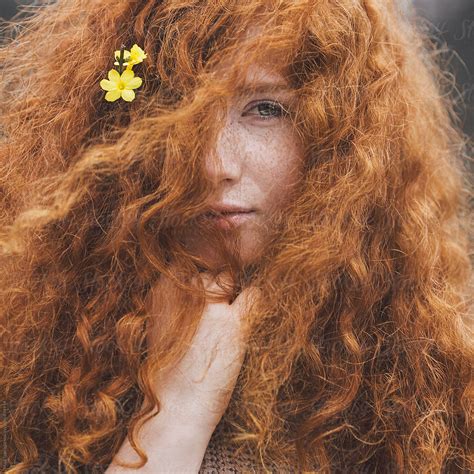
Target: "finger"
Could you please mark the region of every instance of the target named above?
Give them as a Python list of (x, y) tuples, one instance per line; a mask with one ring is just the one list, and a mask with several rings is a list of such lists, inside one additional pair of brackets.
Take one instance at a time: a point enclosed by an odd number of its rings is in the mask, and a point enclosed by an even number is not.
[(173, 318), (173, 311), (176, 302), (175, 300), (178, 296), (178, 289), (173, 281), (164, 275), (160, 275), (158, 282), (152, 287), (148, 296), (148, 302), (147, 313), (151, 315), (150, 328), (154, 327), (158, 328), (162, 332), (171, 326)]
[(239, 329), (238, 334), (238, 339), (240, 342), (240, 350), (245, 353), (245, 348), (250, 336), (251, 324), (250, 326), (246, 324), (247, 315), (251, 312), (253, 306), (261, 296), (261, 290), (256, 287), (248, 286), (243, 289), (229, 307), (230, 308), (232, 317), (238, 324)]
[(199, 275), (202, 280), (203, 287), (207, 294), (207, 298), (208, 302), (221, 302), (226, 301), (228, 305), (231, 293), (233, 286), (233, 280), (229, 272), (222, 272), (216, 277), (209, 273), (204, 272)]
[(261, 295), (261, 291), (258, 287), (248, 286), (243, 289), (236, 298), (231, 305), (237, 312), (241, 312), (249, 310), (251, 305), (255, 303)]
[(200, 273), (205, 289), (215, 289), (219, 288), (219, 285), (226, 286), (232, 286), (233, 280), (230, 272), (225, 271), (220, 273), (215, 277), (211, 274), (207, 272)]

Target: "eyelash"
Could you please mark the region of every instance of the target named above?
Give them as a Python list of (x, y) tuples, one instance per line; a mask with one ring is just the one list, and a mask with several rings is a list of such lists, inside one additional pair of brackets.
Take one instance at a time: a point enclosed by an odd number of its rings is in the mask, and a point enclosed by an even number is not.
[(277, 101), (273, 100), (264, 100), (257, 103), (253, 106), (248, 111), (243, 114), (244, 116), (249, 115), (254, 115), (249, 113), (249, 111), (254, 109), (263, 105), (267, 105), (275, 109), (279, 112), (279, 115), (275, 115), (265, 116), (258, 115), (259, 120), (265, 120), (263, 121), (269, 120), (275, 118), (280, 118), (285, 117), (288, 113), (284, 105), (283, 105)]

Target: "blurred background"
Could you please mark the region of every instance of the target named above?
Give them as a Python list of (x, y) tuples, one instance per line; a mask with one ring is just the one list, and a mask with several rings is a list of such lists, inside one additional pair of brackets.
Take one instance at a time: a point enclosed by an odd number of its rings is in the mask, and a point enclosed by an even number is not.
[[(432, 35), (440, 45), (446, 45), (451, 51), (449, 64), (450, 70), (456, 78), (459, 101), (463, 101), (465, 105), (459, 112), (465, 133), (474, 139), (474, 7), (474, 0), (396, 0), (409, 11), (413, 5), (414, 11), (429, 21)], [(44, 2), (44, 0), (0, 0), (0, 17), (7, 20), (12, 18), (17, 12), (19, 7), (23, 5), (33, 5)]]
[(466, 109), (462, 117), (464, 125), (463, 130), (474, 140), (474, 0), (413, 0), (414, 6), (417, 12), (431, 23), (431, 29), (439, 44), (445, 44), (452, 52), (451, 68), (456, 78), (457, 87), (464, 100)]

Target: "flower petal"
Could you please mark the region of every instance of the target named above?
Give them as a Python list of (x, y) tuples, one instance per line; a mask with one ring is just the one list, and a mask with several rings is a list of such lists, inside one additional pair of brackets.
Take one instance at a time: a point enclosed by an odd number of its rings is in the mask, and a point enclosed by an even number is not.
[(114, 69), (111, 69), (108, 73), (108, 77), (110, 81), (115, 82), (119, 82), (120, 78), (120, 75), (118, 71)]
[(140, 47), (136, 44), (134, 44), (131, 49), (131, 55), (133, 55), (137, 61), (142, 62), (147, 56), (142, 48)]
[(131, 81), (134, 77), (135, 74), (134, 73), (132, 69), (126, 69), (122, 74), (121, 78), (124, 83), (126, 84)]
[(126, 89), (135, 89), (141, 86), (143, 81), (142, 80), (140, 77), (134, 77), (133, 79), (126, 84)]
[[(130, 55), (130, 51), (126, 50), (124, 50), (124, 60), (126, 60)], [(118, 61), (120, 58), (120, 50), (116, 50), (118, 51), (115, 51), (115, 57)]]
[(121, 91), (119, 90), (114, 90), (107, 92), (107, 94), (105, 95), (105, 99), (110, 102), (114, 102), (115, 101), (119, 98), (121, 97)]
[(111, 91), (116, 89), (117, 88), (117, 84), (108, 80), (104, 79), (100, 81), (100, 86), (103, 90), (107, 91)]
[(134, 100), (135, 98), (135, 92), (132, 90), (123, 89), (122, 94), (121, 94), (123, 99), (128, 102), (130, 102)]

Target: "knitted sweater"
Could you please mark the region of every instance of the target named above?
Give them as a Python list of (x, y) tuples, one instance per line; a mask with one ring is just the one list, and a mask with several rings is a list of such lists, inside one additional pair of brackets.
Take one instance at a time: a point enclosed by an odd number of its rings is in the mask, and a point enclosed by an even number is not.
[[(229, 433), (223, 418), (214, 431), (207, 446), (199, 472), (201, 474), (241, 473), (244, 472), (249, 473), (264, 472), (256, 469), (256, 464), (250, 455), (244, 453), (236, 456), (229, 442)], [(38, 463), (28, 473), (55, 474), (67, 474), (64, 468), (58, 469), (57, 464), (57, 458), (53, 456), (47, 456), (43, 454)], [(101, 474), (105, 472), (108, 466), (93, 467), (92, 466), (78, 466), (79, 474)]]
[(254, 461), (250, 455), (243, 453), (236, 456), (229, 442), (229, 435), (223, 418), (214, 431), (209, 442), (199, 472), (201, 474), (217, 474), (224, 473), (259, 472)]
[[(200, 467), (199, 474), (243, 473), (250, 473), (265, 472), (258, 465), (256, 458), (252, 457), (250, 453), (242, 452), (237, 456), (230, 440), (230, 429), (227, 420), (227, 411), (216, 427), (211, 437), (206, 450)], [(42, 454), (38, 463), (28, 473), (61, 474), (67, 474), (64, 468), (58, 469), (57, 457)], [(89, 466), (79, 465), (78, 468), (79, 473), (84, 474), (101, 474), (105, 472), (109, 465)], [(284, 473), (295, 472), (286, 468), (273, 470), (274, 466), (269, 466), (273, 472)]]
[[(243, 451), (237, 455), (233, 445), (230, 439), (231, 435), (229, 426), (226, 422), (226, 412), (214, 431), (209, 442), (200, 467), (199, 474), (243, 473), (266, 473), (291, 474), (297, 472), (296, 468), (288, 465), (277, 465), (274, 463), (268, 463), (266, 472), (261, 466), (256, 454)], [(314, 467), (310, 472), (317, 471)]]
[[(251, 473), (264, 472), (256, 469), (256, 464), (250, 456), (246, 454), (241, 454), (237, 457), (228, 441), (228, 433), (224, 427), (223, 423), (219, 423), (212, 435), (203, 458), (199, 474), (206, 474)], [(67, 474), (64, 468), (58, 469), (57, 464), (57, 458), (42, 455), (38, 463), (28, 472), (30, 473), (53, 474)], [(106, 470), (108, 466), (97, 467), (83, 466), (78, 466), (79, 473), (84, 474), (103, 474)]]

